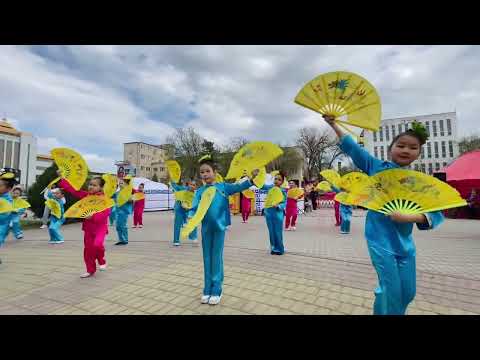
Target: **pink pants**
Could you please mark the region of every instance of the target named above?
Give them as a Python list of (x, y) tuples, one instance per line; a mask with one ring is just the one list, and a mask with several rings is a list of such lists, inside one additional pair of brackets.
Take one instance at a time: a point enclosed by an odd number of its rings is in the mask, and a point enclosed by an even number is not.
[(335, 213), (336, 224), (338, 227), (341, 223), (341, 218), (339, 209), (340, 207), (340, 203), (336, 201), (335, 201), (334, 205)]
[(297, 218), (297, 208), (287, 208), (286, 211), (286, 218), (285, 223), (285, 227), (287, 230), (290, 226), (295, 227)]
[(133, 218), (134, 226), (141, 225), (143, 226), (143, 215), (144, 207), (138, 206), (136, 207), (134, 207), (134, 214)]
[(106, 234), (106, 231), (102, 231), (97, 233), (87, 232), (84, 233), (84, 260), (86, 267), (88, 273), (92, 274), (96, 272), (96, 259), (100, 265), (106, 264), (105, 257), (105, 253), (104, 242)]
[(243, 221), (247, 221), (249, 217), (251, 210), (251, 199), (248, 199), (244, 197), (243, 199), (242, 197), (242, 217)]

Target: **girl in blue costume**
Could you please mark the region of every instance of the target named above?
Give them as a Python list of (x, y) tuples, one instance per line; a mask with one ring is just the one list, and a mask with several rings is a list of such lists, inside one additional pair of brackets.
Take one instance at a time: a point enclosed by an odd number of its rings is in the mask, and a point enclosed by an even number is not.
[[(26, 217), (26, 209), (19, 209), (13, 212), (12, 213), (12, 217), (11, 228), (13, 232), (14, 236), (17, 240), (22, 239), (23, 239), (24, 235), (21, 227), (20, 222), (21, 217)], [(15, 187), (11, 192), (12, 197), (12, 201), (17, 198), (20, 198), (22, 193), (22, 189), (18, 187)]]
[(114, 225), (117, 218), (117, 208), (116, 204), (117, 204), (118, 193), (116, 191), (111, 197), (115, 204), (111, 209), (111, 212), (109, 218), (109, 223), (111, 227)]
[[(118, 236), (118, 241), (115, 245), (128, 245), (128, 217), (133, 211), (133, 200), (130, 198), (126, 203), (121, 206), (116, 205), (116, 228)], [(121, 190), (125, 187), (129, 185), (131, 180), (130, 178), (124, 178), (119, 181), (120, 190), (116, 192), (117, 200), (116, 204), (118, 204), (118, 195)]]
[[(352, 207), (348, 205), (340, 204), (339, 208), (340, 212), (340, 233), (343, 234), (349, 234), (350, 232), (350, 228), (352, 213)], [(342, 190), (332, 185), (331, 184), (332, 188), (335, 193), (338, 193), (342, 191)]]
[[(182, 207), (181, 201), (176, 201), (174, 208), (174, 233), (173, 246), (180, 246), (180, 232), (182, 227), (186, 222), (188, 213), (190, 209), (186, 209)], [(196, 183), (193, 181), (187, 181), (186, 186), (179, 185), (175, 183), (171, 182), (171, 186), (175, 192), (184, 191), (188, 191), (195, 192), (196, 187)], [(197, 229), (193, 229), (195, 230), (190, 233), (189, 238), (194, 244), (198, 243)]]
[[(379, 284), (375, 291), (374, 314), (385, 315), (403, 315), (416, 293), (416, 252), (412, 234), (413, 224), (416, 224), (419, 230), (433, 229), (442, 223), (444, 219), (441, 212), (435, 212), (423, 214), (407, 215), (396, 212), (387, 216), (378, 212), (368, 211), (365, 227), (365, 234), (372, 263), (377, 273)], [(325, 115), (324, 118), (333, 129), (340, 139), (340, 148), (351, 157), (356, 166), (370, 176), (388, 169), (399, 168), (406, 168), (419, 157), (422, 146), (426, 143), (428, 136), (425, 129), (417, 126), (414, 130), (410, 129), (396, 136), (388, 148), (392, 162), (376, 159), (356, 143), (352, 137), (344, 134), (334, 121), (334, 117)]]
[(59, 204), (61, 211), (61, 215), (59, 219), (50, 212), (50, 222), (48, 227), (49, 231), (50, 239), (49, 244), (59, 244), (64, 243), (64, 236), (61, 234), (60, 229), (63, 224), (65, 220), (64, 215), (64, 202), (65, 204), (63, 189), (58, 188), (51, 190), (47, 190), (47, 198), (55, 200)]
[(286, 189), (281, 188), (285, 178), (284, 174), (280, 172), (279, 174), (275, 175), (274, 181), (274, 185), (264, 185), (262, 190), (270, 190), (275, 187), (277, 187), (281, 189), (284, 197), (282, 202), (277, 205), (273, 207), (264, 209), (264, 214), (269, 232), (269, 236), (271, 248), (271, 255), (283, 255), (285, 250), (284, 251), (283, 236), (283, 221), (285, 212), (286, 204), (286, 200), (287, 196)]
[[(223, 262), (223, 254), (225, 234), (226, 228), (229, 224), (228, 216), (229, 208), (229, 196), (245, 190), (252, 186), (252, 182), (250, 180), (237, 184), (223, 183), (225, 182), (215, 183), (217, 165), (212, 160), (210, 157), (200, 159), (200, 175), (205, 184), (197, 190), (193, 202), (193, 206), (189, 213), (189, 218), (193, 217), (196, 211), (203, 193), (206, 189), (212, 186), (216, 186), (216, 192), (212, 202), (202, 221), (201, 233), (202, 235), (202, 245), (204, 268), (204, 287), (201, 302), (203, 304), (217, 305), (220, 301), (222, 296), (222, 286), (224, 277)], [(253, 176), (258, 175), (258, 170), (254, 170)]]
[[(13, 201), (10, 192), (13, 187), (16, 183), (16, 181), (14, 178), (14, 174), (6, 171), (4, 168), (0, 172), (0, 198), (3, 199), (12, 205)], [(10, 229), (10, 224), (12, 220), (12, 212), (0, 213), (0, 248), (5, 241)], [(1, 258), (0, 263), (1, 265)]]

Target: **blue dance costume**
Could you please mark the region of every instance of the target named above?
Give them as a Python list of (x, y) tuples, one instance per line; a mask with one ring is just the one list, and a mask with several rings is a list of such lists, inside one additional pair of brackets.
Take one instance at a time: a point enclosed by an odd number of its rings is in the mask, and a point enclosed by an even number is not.
[(128, 226), (127, 228), (128, 217), (133, 211), (133, 201), (131, 200), (127, 201), (126, 203), (121, 206), (118, 206), (118, 196), (119, 190), (115, 195), (117, 200), (116, 203), (116, 228), (118, 236), (118, 239), (120, 243), (128, 244)]
[(213, 200), (209, 208), (202, 221), (201, 234), (202, 232), (202, 246), (204, 266), (204, 284), (203, 295), (208, 296), (221, 296), (224, 276), (223, 263), (223, 252), (226, 226), (230, 223), (228, 218), (229, 206), (229, 196), (247, 189), (253, 185), (250, 181), (246, 181), (239, 184), (231, 184), (222, 182), (203, 186), (197, 190), (193, 202), (192, 210), (188, 213), (189, 217), (193, 217), (196, 211), (203, 193), (206, 189), (212, 186), (216, 186), (216, 192)]
[(63, 224), (65, 220), (64, 215), (64, 202), (54, 197), (50, 190), (48, 193), (47, 197), (55, 201), (59, 204), (61, 211), (61, 215), (59, 219), (51, 213), (49, 227), (50, 242), (54, 243), (57, 242), (63, 242), (64, 238), (60, 231), (60, 229)]
[[(1, 213), (0, 216), (0, 247), (4, 243), (8, 235), (10, 228), (10, 224), (12, 221), (12, 212), (9, 212), (5, 213)], [(10, 194), (11, 193), (6, 192), (6, 193), (0, 195), (0, 198), (2, 198), (9, 202), (9, 203), (13, 203), (13, 200)]]
[[(182, 226), (187, 222), (187, 217), (189, 210), (182, 207), (180, 201), (176, 201), (174, 207), (174, 235), (173, 244), (180, 244), (180, 234)], [(171, 185), (175, 192), (182, 191), (189, 191), (189, 188), (186, 186), (182, 186), (172, 182)], [(189, 240), (195, 240), (198, 238), (197, 231), (196, 227), (189, 236)]]
[[(278, 255), (283, 255), (285, 251), (284, 247), (283, 238), (283, 221), (285, 212), (287, 195), (286, 197), (286, 189), (281, 189), (284, 196), (283, 202), (279, 203), (277, 207), (265, 208), (264, 213), (269, 233), (269, 237), (271, 248), (271, 253)], [(276, 185), (264, 185), (261, 190), (268, 190), (272, 189)]]
[(20, 239), (23, 238), (23, 231), (20, 224), (20, 220), (21, 216), (25, 213), (26, 209), (19, 209), (19, 210), (12, 212), (11, 229), (16, 239)]
[[(378, 275), (379, 285), (375, 290), (374, 314), (392, 315), (396, 314), (401, 315), (405, 314), (408, 305), (414, 299), (416, 292), (416, 267), (415, 263), (416, 251), (412, 235), (413, 223), (398, 223), (393, 221), (387, 216), (378, 212), (368, 211), (365, 228), (365, 234), (372, 263)], [(345, 135), (340, 138), (340, 147), (347, 155), (351, 157), (356, 166), (369, 175), (373, 175), (387, 169), (400, 168), (396, 163), (378, 160), (372, 156), (355, 142), (352, 137)], [(427, 220), (424, 224), (416, 223), (419, 230), (426, 230), (435, 228), (443, 222), (444, 218), (441, 212), (424, 213)]]
[[(352, 207), (348, 205), (340, 204), (340, 210), (341, 220), (340, 231), (343, 233), (350, 233), (350, 227), (352, 215)], [(332, 188), (335, 193), (338, 193), (342, 191), (336, 187), (332, 185)]]
[(111, 197), (115, 204), (111, 209), (111, 214), (110, 212), (109, 220), (110, 226), (113, 226), (117, 218), (117, 208), (116, 204), (117, 202), (118, 194), (116, 191)]

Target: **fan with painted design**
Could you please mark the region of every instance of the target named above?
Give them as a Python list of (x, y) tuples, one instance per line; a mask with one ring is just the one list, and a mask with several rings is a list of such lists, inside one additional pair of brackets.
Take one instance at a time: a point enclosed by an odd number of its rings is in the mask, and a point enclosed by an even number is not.
[(64, 214), (65, 218), (87, 218), (114, 206), (115, 204), (113, 200), (109, 198), (104, 195), (89, 195), (78, 201), (67, 210)]
[(373, 85), (364, 78), (354, 73), (343, 71), (336, 71), (327, 73), (320, 75), (307, 83), (299, 92), (295, 98), (295, 103), (326, 116), (327, 115), (334, 116), (337, 123), (351, 133), (355, 134), (351, 127), (355, 127), (375, 131), (379, 130), (381, 119), (381, 103), (379, 95)]
[(50, 210), (52, 214), (53, 215), (58, 219), (62, 218), (61, 217), (61, 207), (59, 203), (56, 200), (52, 199), (47, 199), (45, 203), (45, 204)]
[(353, 185), (350, 192), (343, 196), (345, 203), (361, 206), (387, 215), (393, 212), (399, 212), (405, 214), (420, 214), (465, 206), (468, 204), (453, 187), (431, 176), (416, 171), (400, 169), (390, 169), (379, 173)]
[[(73, 150), (68, 148), (56, 148), (51, 151), (51, 155), (60, 171), (62, 175), (62, 178), (66, 179), (72, 186), (75, 190), (79, 190), (85, 182), (88, 175), (88, 165), (80, 154)], [(60, 178), (56, 178), (46, 187), (50, 189), (52, 185), (60, 180)]]
[(181, 174), (181, 168), (178, 162), (174, 160), (169, 160), (165, 162), (171, 182), (176, 183), (180, 182)]
[(266, 208), (270, 208), (276, 206), (282, 202), (283, 202), (284, 198), (283, 192), (282, 191), (279, 187), (275, 186), (268, 191), (264, 206)]
[(112, 197), (114, 193), (115, 193), (117, 189), (117, 185), (118, 181), (117, 176), (110, 174), (103, 174), (102, 177), (105, 182), (103, 193), (108, 197)]
[(187, 221), (187, 222), (183, 227), (181, 231), (181, 238), (186, 239), (193, 230), (200, 224), (207, 212), (215, 196), (216, 192), (216, 186), (209, 186), (202, 194), (197, 209), (193, 217)]

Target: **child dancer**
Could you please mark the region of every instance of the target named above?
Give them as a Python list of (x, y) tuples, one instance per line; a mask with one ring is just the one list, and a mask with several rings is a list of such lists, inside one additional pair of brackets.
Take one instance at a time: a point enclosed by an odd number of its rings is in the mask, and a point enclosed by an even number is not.
[[(14, 236), (17, 240), (22, 239), (24, 236), (20, 223), (20, 218), (23, 217), (21, 216), (26, 217), (26, 209), (19, 209), (12, 212), (11, 228), (13, 232)], [(11, 192), (12, 197), (12, 201), (17, 198), (20, 198), (22, 191), (20, 187), (14, 187), (12, 191)]]
[[(13, 187), (16, 183), (16, 180), (14, 178), (14, 174), (8, 172), (4, 169), (0, 169), (0, 198), (3, 199), (11, 204), (13, 201), (10, 192)], [(0, 247), (3, 245), (9, 232), (10, 224), (12, 220), (12, 212), (0, 213)], [(0, 262), (1, 265), (1, 259)]]
[(280, 186), (283, 184), (285, 175), (281, 172), (275, 176), (274, 183), (273, 185), (266, 185), (261, 189), (266, 190), (270, 190), (274, 187), (281, 188), (284, 198), (282, 202), (275, 206), (270, 208), (266, 208), (264, 212), (267, 225), (268, 229), (271, 248), (271, 255), (284, 255), (283, 232), (283, 220), (286, 203), (286, 191)]
[[(285, 228), (286, 231), (296, 231), (296, 222), (298, 214), (298, 204), (297, 206), (298, 199), (302, 197), (303, 195), (298, 198), (289, 198), (287, 197), (286, 207)], [(298, 188), (297, 184), (295, 181), (291, 180), (289, 182), (289, 190), (292, 189)]]
[(111, 209), (111, 213), (109, 217), (109, 223), (111, 227), (114, 225), (117, 218), (117, 202), (118, 194), (116, 191), (111, 197), (115, 204)]
[[(111, 210), (107, 209), (83, 220), (82, 229), (84, 232), (84, 260), (87, 272), (81, 275), (80, 278), (87, 278), (93, 276), (96, 271), (96, 261), (98, 261), (100, 271), (106, 270), (107, 266), (105, 259), (105, 253), (104, 242), (106, 234), (108, 234), (108, 220)], [(60, 180), (60, 187), (77, 198), (81, 199), (89, 195), (103, 195), (103, 187), (106, 181), (100, 177), (95, 177), (90, 180), (88, 187), (88, 192), (81, 190), (78, 191), (73, 188), (68, 181), (64, 179)], [(60, 170), (57, 176), (62, 176)]]
[[(365, 229), (365, 234), (372, 263), (377, 273), (379, 281), (379, 286), (375, 291), (374, 314), (405, 314), (408, 305), (414, 299), (416, 291), (416, 267), (415, 263), (416, 253), (412, 232), (414, 223), (421, 230), (433, 229), (443, 222), (444, 218), (441, 212), (436, 212), (417, 215), (407, 215), (396, 212), (388, 216), (375, 211), (368, 211)], [(324, 115), (325, 120), (333, 129), (340, 139), (340, 148), (351, 157), (356, 166), (369, 175), (373, 175), (386, 169), (407, 167), (420, 156), (421, 147), (425, 144), (428, 137), (425, 129), (417, 125), (415, 128), (399, 134), (393, 139), (388, 149), (391, 156), (392, 162), (379, 160), (371, 156), (368, 152), (358, 145), (352, 137), (344, 134), (334, 121), (334, 117)]]
[(60, 228), (64, 222), (64, 204), (65, 202), (63, 190), (59, 188), (52, 190), (47, 190), (47, 196), (49, 199), (53, 199), (59, 204), (61, 211), (61, 215), (59, 219), (50, 212), (50, 216), (49, 231), (50, 239), (49, 244), (57, 244), (64, 243), (64, 237), (60, 232)]
[[(222, 286), (224, 277), (223, 260), (223, 251), (226, 227), (228, 223), (229, 202), (228, 198), (229, 196), (247, 189), (253, 185), (250, 180), (240, 183), (233, 184), (222, 182), (217, 184), (215, 180), (217, 165), (209, 158), (205, 158), (200, 161), (200, 175), (205, 184), (197, 190), (193, 202), (192, 208), (188, 214), (189, 218), (193, 217), (196, 211), (203, 193), (206, 189), (212, 186), (216, 186), (216, 193), (210, 206), (202, 221), (201, 234), (202, 232), (202, 246), (204, 266), (204, 287), (201, 302), (203, 304), (217, 305), (220, 301), (222, 296)], [(253, 176), (258, 175), (258, 170), (254, 170)]]
[(245, 195), (241, 194), (242, 199), (241, 203), (242, 211), (242, 222), (247, 224), (249, 216), (251, 212), (251, 198), (246, 197)]
[[(143, 213), (145, 206), (145, 199), (140, 199), (142, 200), (135, 201), (134, 204), (134, 224), (133, 228), (134, 228), (138, 227), (143, 228)], [(134, 193), (140, 193), (144, 194), (144, 184), (142, 183), (140, 184), (139, 185), (138, 190), (133, 190)]]
[[(173, 246), (180, 246), (180, 233), (182, 226), (186, 223), (187, 219), (187, 214), (190, 209), (183, 208), (181, 201), (175, 201), (174, 210), (174, 231)], [(195, 181), (188, 181), (185, 186), (179, 185), (172, 182), (171, 185), (175, 192), (182, 191), (188, 191), (195, 192), (196, 188), (196, 184)], [(194, 244), (198, 243), (197, 229), (195, 229), (190, 233), (189, 238)]]
[[(133, 209), (133, 202), (130, 198), (126, 203), (121, 206), (116, 205), (116, 228), (118, 236), (119, 241), (114, 245), (128, 245), (128, 228), (127, 224), (128, 220), (128, 216), (132, 213)], [(130, 184), (131, 179), (127, 178), (124, 178), (119, 181), (119, 185), (120, 189), (117, 193), (117, 205), (118, 203), (118, 195), (122, 189)]]
[[(350, 228), (352, 213), (352, 208), (351, 206), (339, 203), (335, 200), (335, 206), (337, 206), (337, 202), (339, 204), (338, 209), (339, 207), (340, 229), (340, 234), (349, 234), (350, 232)], [(335, 193), (340, 193), (342, 190), (332, 185), (332, 188)], [(335, 211), (337, 212), (336, 208)]]

